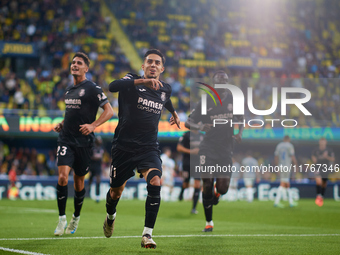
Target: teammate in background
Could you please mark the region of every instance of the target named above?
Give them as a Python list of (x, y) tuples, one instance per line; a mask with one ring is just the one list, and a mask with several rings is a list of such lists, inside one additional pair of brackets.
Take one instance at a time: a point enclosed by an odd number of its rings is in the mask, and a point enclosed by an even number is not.
[(238, 163), (234, 157), (232, 157), (233, 167), (236, 170), (232, 172), (229, 188), (228, 195), (231, 201), (237, 201), (238, 199), (238, 182), (241, 176), (240, 167), (241, 167), (240, 163)]
[[(182, 175), (183, 179), (182, 188), (179, 196), (179, 200), (182, 201), (183, 197), (184, 190), (189, 187), (190, 175), (190, 161), (199, 163), (199, 158), (198, 154), (199, 150), (199, 146), (205, 136), (200, 132), (196, 130), (186, 132), (179, 140), (179, 142), (177, 145), (177, 151), (183, 153), (183, 168)], [(196, 208), (198, 202), (201, 186), (201, 182), (200, 178), (194, 178), (194, 183), (193, 206), (191, 212), (193, 214), (197, 214), (198, 212)]]
[[(88, 56), (81, 52), (79, 52), (74, 55), (70, 68), (73, 76), (74, 85), (68, 88), (65, 94), (65, 100), (66, 108), (64, 120), (54, 127), (54, 131), (59, 132), (57, 152), (58, 170), (57, 198), (59, 213), (59, 222), (55, 230), (54, 234), (60, 236), (64, 233), (67, 223), (65, 211), (68, 194), (68, 179), (71, 168), (74, 170), (74, 187), (75, 191), (74, 200), (74, 206), (75, 210), (70, 223), (65, 232), (67, 234), (74, 234), (77, 229), (80, 217), (80, 213), (85, 195), (84, 180), (90, 166), (92, 151), (94, 140), (94, 130), (113, 116), (113, 111), (111, 106), (101, 88), (94, 83), (86, 79), (86, 74), (88, 71), (90, 62)], [(96, 115), (99, 107), (102, 107), (104, 110), (96, 121)]]
[(116, 207), (126, 184), (127, 180), (133, 176), (135, 167), (147, 183), (147, 191), (148, 193), (145, 205), (145, 222), (142, 237), (141, 246), (147, 248), (156, 248), (156, 244), (152, 238), (152, 233), (156, 220), (160, 204), (160, 197), (162, 168), (157, 138), (159, 120), (164, 106), (172, 115), (170, 122), (171, 126), (175, 124), (180, 128), (180, 120), (172, 105), (170, 98), (171, 94), (171, 86), (159, 80), (160, 75), (164, 70), (165, 59), (163, 55), (160, 51), (154, 49), (146, 51), (142, 68), (144, 72), (143, 77), (133, 74), (128, 74), (120, 80), (113, 81), (109, 86), (110, 92), (119, 92), (119, 121), (115, 131), (112, 147), (112, 161), (110, 173), (110, 188), (107, 194), (106, 203), (107, 215), (104, 222), (103, 228), (105, 236), (109, 238), (113, 233), (116, 214)]
[[(198, 130), (206, 132), (206, 134), (199, 148), (200, 162), (200, 168), (206, 168), (217, 165), (231, 168), (232, 164), (232, 158), (234, 139), (240, 143), (243, 129), (243, 125), (239, 125), (239, 130), (238, 134), (234, 135), (234, 129), (233, 125), (230, 125), (231, 121), (236, 122), (243, 122), (243, 116), (233, 116), (233, 97), (228, 93), (226, 89), (216, 89), (221, 99), (222, 104), (215, 105), (215, 102), (209, 97), (207, 97), (206, 107), (207, 109), (206, 115), (201, 114), (202, 104), (200, 101), (191, 113), (186, 122), (185, 125), (192, 130)], [(220, 196), (227, 193), (229, 186), (231, 174), (231, 170), (230, 172), (224, 173), (216, 178), (215, 191), (214, 188), (214, 182), (215, 178), (207, 177), (212, 175), (202, 175), (203, 185), (203, 204), (205, 215), (206, 225), (202, 232), (212, 232), (214, 225), (212, 218), (213, 206), (218, 204)], [(213, 84), (228, 84), (228, 77), (226, 73), (221, 70), (214, 75), (213, 80)], [(217, 125), (213, 128), (213, 119), (220, 119), (222, 117), (228, 120), (228, 125)]]
[(161, 197), (162, 197), (164, 201), (170, 201), (172, 191), (174, 186), (175, 166), (175, 162), (171, 157), (172, 152), (170, 148), (169, 147), (165, 147), (164, 149), (163, 147), (163, 154), (161, 155), (162, 165), (162, 173), (161, 182), (162, 188)]
[(252, 156), (252, 152), (248, 151), (245, 158), (242, 161), (241, 165), (243, 166), (246, 171), (243, 172), (244, 185), (246, 186), (247, 200), (249, 202), (253, 202), (254, 197), (253, 188), (255, 180), (255, 179), (259, 179), (258, 176), (259, 175), (258, 171), (255, 170), (258, 169), (258, 161), (254, 158)]
[(282, 141), (276, 147), (274, 154), (275, 154), (274, 164), (281, 167), (280, 174), (280, 185), (278, 189), (277, 188), (277, 193), (274, 202), (274, 206), (282, 208), (285, 206), (280, 203), (281, 198), (286, 196), (288, 191), (288, 199), (290, 207), (297, 206), (297, 203), (293, 201), (292, 193), (290, 189), (290, 172), (284, 170), (290, 169), (292, 163), (297, 166), (297, 159), (296, 161), (294, 146), (290, 143), (290, 138), (287, 134)]
[[(326, 166), (328, 171), (330, 166), (335, 159), (334, 153), (332, 149), (328, 147), (327, 146), (327, 141), (324, 137), (319, 140), (319, 147), (313, 151), (312, 156), (312, 162), (315, 164), (321, 164), (321, 166), (324, 170), (324, 166)], [(320, 208), (323, 204), (323, 196), (324, 196), (327, 185), (328, 177), (328, 172), (324, 172), (320, 171), (315, 177), (316, 185), (316, 194), (317, 194), (315, 202)]]
[(95, 189), (96, 201), (98, 203), (100, 199), (100, 189), (101, 175), (102, 169), (101, 164), (102, 166), (102, 160), (104, 153), (104, 149), (102, 148), (102, 144), (103, 142), (101, 137), (97, 136), (95, 139), (95, 145), (93, 149), (92, 162), (91, 161), (90, 172), (91, 174), (89, 180), (89, 190), (90, 190), (93, 180), (94, 176), (96, 179), (96, 185)]

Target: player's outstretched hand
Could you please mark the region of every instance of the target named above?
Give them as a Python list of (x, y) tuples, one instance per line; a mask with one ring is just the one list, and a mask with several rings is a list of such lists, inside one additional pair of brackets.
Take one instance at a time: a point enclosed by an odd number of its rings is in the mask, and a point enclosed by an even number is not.
[(190, 149), (190, 154), (194, 155), (198, 155), (199, 151), (199, 148), (193, 148), (195, 149)]
[(163, 84), (158, 80), (156, 79), (144, 79), (143, 82), (144, 80), (144, 84), (146, 87), (150, 87), (148, 88), (155, 90), (159, 90), (162, 86), (163, 88)]
[(180, 119), (175, 111), (170, 119), (170, 124), (172, 125), (176, 124), (179, 129), (181, 129), (180, 124)]
[(80, 127), (79, 131), (84, 135), (88, 135), (94, 131), (95, 127), (94, 125), (90, 124), (82, 124), (84, 125), (80, 125)]
[(63, 123), (58, 123), (53, 129), (54, 131), (59, 133), (62, 129), (63, 125)]

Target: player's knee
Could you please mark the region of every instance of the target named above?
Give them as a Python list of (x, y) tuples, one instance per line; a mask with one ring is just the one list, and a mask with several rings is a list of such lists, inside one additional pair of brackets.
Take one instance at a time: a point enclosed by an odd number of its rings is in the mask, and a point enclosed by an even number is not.
[(149, 172), (147, 176), (147, 185), (158, 186), (160, 186), (161, 182), (161, 171), (157, 170), (153, 170)]
[(68, 175), (64, 174), (65, 173), (60, 173), (58, 179), (58, 184), (61, 186), (66, 186), (68, 183)]
[(217, 182), (216, 184), (216, 188), (217, 192), (221, 194), (221, 195), (226, 194), (229, 188), (230, 180), (230, 178), (225, 178), (227, 179), (223, 179), (223, 182)]
[(120, 198), (122, 194), (122, 191), (124, 190), (118, 190), (110, 188), (110, 195), (111, 199), (116, 200)]

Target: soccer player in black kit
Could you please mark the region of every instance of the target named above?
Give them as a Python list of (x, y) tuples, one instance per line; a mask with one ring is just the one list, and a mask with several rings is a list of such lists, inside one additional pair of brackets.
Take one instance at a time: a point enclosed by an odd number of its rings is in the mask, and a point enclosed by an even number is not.
[(104, 153), (104, 150), (102, 146), (103, 142), (100, 136), (96, 136), (95, 140), (94, 149), (93, 147), (92, 161), (90, 167), (90, 176), (88, 186), (89, 184), (89, 189), (90, 191), (91, 187), (94, 177), (96, 178), (95, 193), (96, 198), (95, 199), (98, 204), (100, 197), (100, 186), (101, 178), (102, 166), (102, 161)]
[[(232, 167), (233, 141), (241, 142), (241, 138), (244, 126), (239, 124), (239, 130), (238, 134), (234, 135), (234, 128), (230, 125), (230, 121), (243, 123), (243, 116), (233, 116), (233, 96), (224, 89), (216, 89), (221, 98), (222, 105), (215, 105), (212, 99), (207, 98), (207, 115), (201, 115), (201, 101), (191, 113), (185, 124), (187, 128), (199, 130), (206, 132), (205, 136), (199, 147), (200, 163), (201, 168), (218, 165), (221, 166)], [(217, 205), (220, 195), (226, 194), (228, 190), (232, 171), (229, 171), (216, 176), (216, 188), (214, 188), (214, 178), (208, 173), (202, 175), (203, 185), (203, 204), (206, 221), (206, 225), (202, 232), (209, 232), (213, 231), (214, 224), (212, 219), (213, 205)], [(228, 76), (224, 71), (219, 71), (214, 75), (213, 80), (214, 84), (227, 84), (228, 80)], [(228, 120), (228, 123), (223, 125), (219, 124), (213, 127), (213, 119), (221, 119)]]
[[(183, 200), (183, 194), (185, 189), (189, 187), (190, 175), (190, 167), (193, 167), (193, 164), (190, 164), (190, 161), (199, 163), (199, 144), (203, 141), (204, 135), (197, 130), (187, 131), (179, 140), (179, 142), (177, 145), (177, 151), (183, 153), (183, 168), (182, 175), (183, 179), (182, 188), (179, 197), (179, 201)], [(194, 182), (193, 205), (191, 212), (193, 215), (198, 213), (196, 209), (197, 204), (199, 197), (201, 186), (201, 182), (200, 178), (195, 178)]]
[[(75, 191), (74, 200), (74, 206), (75, 210), (69, 225), (65, 231), (66, 234), (74, 234), (77, 229), (80, 217), (80, 213), (85, 195), (84, 180), (90, 165), (93, 145), (95, 137), (93, 131), (99, 126), (108, 120), (113, 116), (113, 111), (111, 106), (101, 88), (94, 83), (86, 79), (86, 72), (88, 72), (90, 61), (86, 54), (79, 52), (74, 55), (70, 68), (73, 77), (74, 85), (68, 88), (65, 94), (65, 100), (66, 108), (64, 120), (54, 127), (54, 131), (59, 133), (57, 150), (58, 170), (57, 198), (59, 213), (59, 222), (54, 233), (56, 236), (60, 236), (64, 233), (67, 223), (65, 212), (68, 193), (67, 187), (69, 174), (72, 168), (74, 171), (74, 187)], [(96, 121), (96, 115), (99, 107), (105, 109)]]
[(333, 161), (335, 160), (334, 153), (332, 149), (328, 147), (327, 146), (327, 141), (324, 137), (319, 140), (319, 147), (313, 151), (312, 156), (312, 160), (313, 164), (321, 164), (320, 171), (316, 174), (315, 178), (316, 184), (316, 192), (317, 194), (315, 202), (316, 204), (317, 205), (321, 207), (323, 204), (323, 197), (327, 186), (328, 176), (328, 169)]
[(113, 81), (109, 86), (110, 92), (119, 92), (119, 121), (117, 126), (112, 144), (112, 163), (110, 171), (110, 188), (107, 194), (106, 203), (106, 207), (107, 215), (105, 219), (103, 227), (104, 234), (108, 239), (113, 233), (116, 216), (116, 207), (126, 184), (127, 180), (133, 176), (135, 167), (147, 183), (147, 197), (145, 205), (145, 220), (144, 229), (142, 236), (141, 246), (147, 248), (156, 248), (156, 244), (152, 238), (152, 232), (154, 227), (160, 204), (160, 183), (162, 172), (160, 154), (157, 138), (159, 120), (164, 106), (172, 115), (170, 122), (171, 126), (175, 124), (180, 128), (180, 120), (172, 105), (170, 98), (171, 94), (171, 86), (159, 80), (159, 76), (164, 70), (165, 59), (163, 55), (160, 51), (154, 49), (146, 51), (142, 68), (144, 72), (144, 77), (129, 73), (119, 80)]

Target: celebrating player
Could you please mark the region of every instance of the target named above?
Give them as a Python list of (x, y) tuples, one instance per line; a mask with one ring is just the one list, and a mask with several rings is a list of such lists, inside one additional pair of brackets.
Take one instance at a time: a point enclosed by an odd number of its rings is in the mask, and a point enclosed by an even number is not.
[[(327, 147), (327, 141), (324, 137), (319, 140), (319, 147), (313, 151), (312, 158), (313, 163), (316, 164), (321, 164), (321, 166), (326, 166), (327, 170), (335, 159), (333, 150), (331, 148)], [(327, 171), (325, 172), (320, 171), (315, 177), (316, 185), (316, 192), (317, 194), (315, 202), (320, 208), (323, 204), (323, 197), (325, 193), (326, 187), (327, 187), (328, 175)], [(321, 174), (320, 172), (322, 172), (322, 176)]]
[[(108, 120), (113, 116), (113, 111), (111, 106), (101, 88), (94, 83), (86, 79), (86, 74), (88, 71), (90, 62), (88, 56), (81, 52), (74, 54), (70, 69), (73, 76), (74, 85), (68, 88), (65, 94), (66, 111), (64, 120), (54, 127), (54, 131), (59, 132), (57, 152), (58, 170), (57, 198), (59, 213), (59, 222), (54, 233), (56, 236), (60, 236), (64, 233), (67, 223), (65, 212), (68, 190), (67, 186), (69, 173), (72, 167), (74, 171), (74, 187), (75, 191), (74, 200), (74, 204), (75, 210), (72, 219), (65, 232), (67, 234), (74, 234), (77, 229), (80, 217), (80, 213), (85, 195), (84, 180), (90, 165), (93, 145), (95, 137), (93, 131), (99, 126)], [(99, 107), (105, 109), (96, 121), (96, 116)]]
[(146, 179), (148, 193), (145, 205), (145, 220), (144, 229), (142, 236), (141, 246), (147, 248), (156, 248), (156, 244), (151, 237), (160, 205), (160, 187), (162, 171), (160, 155), (157, 138), (159, 120), (164, 106), (172, 115), (170, 122), (171, 126), (175, 124), (180, 128), (180, 120), (172, 105), (170, 98), (171, 94), (171, 86), (159, 80), (160, 75), (164, 70), (165, 58), (159, 50), (152, 49), (145, 52), (143, 65), (144, 77), (129, 73), (121, 79), (112, 82), (109, 86), (110, 92), (119, 92), (119, 121), (115, 133), (112, 145), (112, 162), (110, 174), (110, 188), (107, 194), (106, 204), (107, 214), (103, 227), (104, 233), (106, 237), (110, 237), (113, 233), (116, 216), (116, 208), (126, 183), (128, 179), (135, 175), (133, 171), (137, 167), (137, 171)]
[(294, 165), (297, 165), (295, 154), (294, 146), (290, 142), (290, 138), (287, 134), (282, 141), (278, 144), (274, 152), (275, 156), (275, 165), (279, 166), (281, 170), (280, 171), (280, 185), (278, 189), (277, 188), (277, 193), (275, 198), (274, 205), (276, 207), (284, 207), (284, 205), (280, 203), (281, 197), (285, 197), (288, 191), (288, 200), (291, 208), (297, 205), (293, 200), (292, 193), (290, 189), (290, 172), (286, 170), (291, 168), (292, 161)]
[[(198, 104), (192, 112), (186, 122), (186, 127), (207, 132), (199, 148), (200, 162), (200, 167), (206, 167), (219, 165), (231, 168), (232, 164), (233, 140), (234, 139), (239, 142), (241, 141), (242, 132), (244, 127), (240, 124), (239, 129), (239, 133), (234, 136), (234, 127), (229, 124), (227, 125), (217, 125), (213, 128), (212, 121), (214, 119), (220, 119), (220, 116), (228, 120), (228, 124), (232, 120), (242, 121), (244, 116), (233, 116), (233, 97), (224, 89), (219, 89), (218, 93), (221, 97), (222, 105), (218, 105), (216, 106), (212, 99), (207, 100), (207, 115), (201, 115), (201, 103)], [(214, 195), (214, 178), (210, 178), (206, 176), (203, 177), (203, 203), (206, 221), (206, 226), (203, 230), (203, 232), (211, 232), (213, 229), (212, 213), (213, 205), (217, 205), (220, 195), (227, 193), (230, 181), (231, 171), (230, 171), (216, 178), (216, 190)], [(213, 80), (214, 84), (227, 84), (228, 80), (227, 73), (220, 71), (214, 75)]]
[[(179, 139), (179, 143), (177, 145), (177, 151), (183, 153), (183, 168), (182, 175), (183, 179), (182, 188), (179, 197), (179, 201), (183, 200), (183, 194), (185, 189), (189, 187), (190, 175), (190, 165), (191, 167), (190, 161), (199, 163), (199, 155), (198, 157), (199, 150), (199, 146), (204, 137), (202, 133), (196, 130), (191, 131), (187, 132)], [(195, 178), (194, 183), (193, 206), (191, 212), (193, 215), (198, 213), (196, 209), (197, 204), (199, 197), (201, 186), (201, 182), (200, 178)]]

